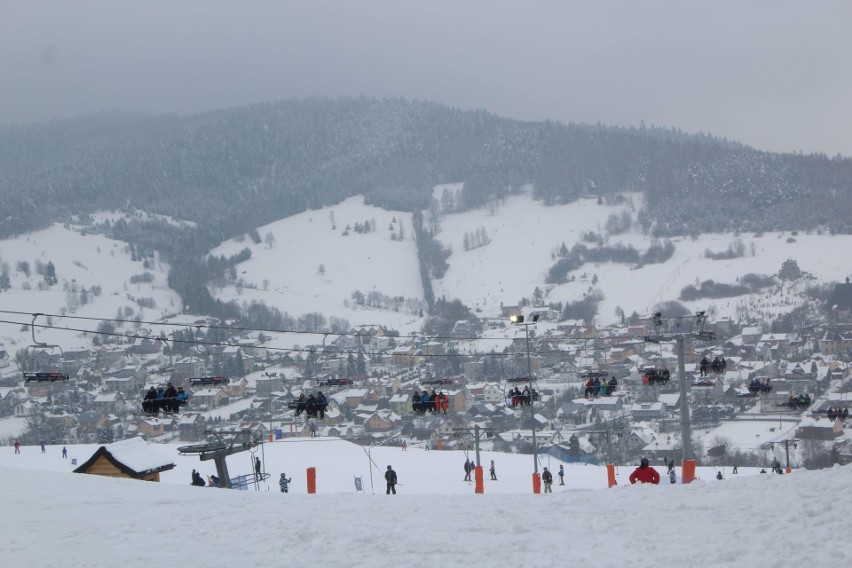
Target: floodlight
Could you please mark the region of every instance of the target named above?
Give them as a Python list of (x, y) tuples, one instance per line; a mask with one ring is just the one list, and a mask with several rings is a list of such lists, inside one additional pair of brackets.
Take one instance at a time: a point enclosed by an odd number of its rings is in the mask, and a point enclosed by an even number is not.
[(511, 323), (516, 324), (520, 324), (524, 322), (524, 316), (522, 315), (511, 315), (510, 318)]

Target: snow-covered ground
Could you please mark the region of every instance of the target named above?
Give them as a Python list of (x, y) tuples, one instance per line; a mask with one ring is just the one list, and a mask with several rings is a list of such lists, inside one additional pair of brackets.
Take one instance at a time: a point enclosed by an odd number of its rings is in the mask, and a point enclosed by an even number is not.
[[(604, 467), (566, 465), (566, 486), (555, 485), (553, 495), (531, 495), (532, 456), (482, 452), (485, 468), (494, 458), (499, 481), (485, 480), (485, 495), (474, 495), (474, 486), (462, 480), (465, 452), (381, 447), (363, 448), (336, 439), (320, 438), (265, 443), (256, 453), (272, 476), (270, 483), (243, 492), (189, 486), (191, 468), (213, 474), (212, 463), (177, 454), (175, 445), (155, 445), (152, 449), (177, 465), (159, 484), (71, 474), (73, 458), (83, 463), (99, 446), (69, 446), (69, 459), (61, 458), (61, 446), (23, 447), (17, 456), (11, 446), (0, 447), (0, 505), (4, 512), (0, 526), (0, 557), (6, 566), (196, 566), (207, 568), (242, 566), (488, 566), (499, 567), (573, 565), (604, 567), (684, 565), (707, 566), (829, 566), (848, 561), (852, 552), (846, 533), (852, 501), (848, 466), (814, 472), (795, 470), (792, 475), (761, 474), (744, 468), (718, 482), (711, 468), (699, 468), (699, 480), (690, 485), (627, 486), (630, 468), (619, 468), (617, 488), (607, 489)], [(232, 475), (250, 473), (253, 455), (246, 451), (227, 459)], [(394, 467), (401, 483), (396, 496), (385, 496), (382, 474), (388, 464)], [(317, 495), (306, 495), (305, 468), (317, 468)], [(282, 471), (293, 479), (290, 494), (281, 494), (275, 482)], [(365, 493), (354, 492), (354, 476), (363, 476)], [(559, 462), (543, 457), (541, 465), (557, 471)]]

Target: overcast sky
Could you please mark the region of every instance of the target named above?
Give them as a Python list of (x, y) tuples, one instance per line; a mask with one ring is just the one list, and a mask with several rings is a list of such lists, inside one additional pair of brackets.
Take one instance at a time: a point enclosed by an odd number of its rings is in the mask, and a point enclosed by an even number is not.
[(136, 2), (112, 0), (0, 0), (0, 124), (40, 121), (107, 109), (188, 113), (229, 106), (314, 95), (402, 97), (440, 102), (465, 109), (481, 108), (512, 118), (624, 125), (652, 124), (714, 134), (772, 151), (814, 151), (852, 156), (852, 1), (716, 0), (711, 2), (653, 1), (561, 1), (437, 0), (303, 1), (148, 0)]

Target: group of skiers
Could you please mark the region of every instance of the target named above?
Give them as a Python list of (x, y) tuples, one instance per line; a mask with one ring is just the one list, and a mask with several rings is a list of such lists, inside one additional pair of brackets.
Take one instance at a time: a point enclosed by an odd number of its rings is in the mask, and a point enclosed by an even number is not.
[(712, 361), (709, 360), (707, 356), (704, 356), (699, 363), (700, 376), (707, 376), (711, 370), (715, 374), (720, 374), (725, 372), (727, 364), (725, 358), (716, 355)]
[(436, 414), (440, 413), (447, 414), (449, 403), (449, 396), (441, 391), (436, 392), (433, 388), (431, 394), (424, 389), (421, 394), (416, 390), (412, 396), (412, 409), (415, 414), (425, 415), (427, 411)]
[(844, 409), (828, 407), (827, 414), (829, 420), (834, 420), (839, 418), (842, 422), (848, 417), (848, 408), (842, 408)]
[(765, 382), (758, 378), (755, 378), (750, 382), (748, 387), (749, 393), (754, 394), (767, 393), (771, 392), (772, 388), (769, 377), (765, 381)]
[(312, 393), (306, 397), (304, 393), (300, 393), (299, 398), (293, 403), (296, 410), (295, 416), (299, 416), (303, 411), (308, 418), (316, 418), (323, 419), (328, 406), (328, 401), (325, 395), (320, 391), (315, 395)]
[(529, 386), (525, 386), (522, 392), (517, 385), (514, 389), (510, 389), (507, 394), (507, 404), (513, 408), (517, 408), (519, 406), (530, 406), (534, 400), (538, 400), (539, 396), (538, 392), (533, 388), (531, 390)]
[(810, 406), (812, 401), (810, 395), (806, 393), (801, 394), (797, 396), (792, 393), (790, 393), (787, 404), (788, 408), (793, 409), (804, 409)]
[(145, 394), (142, 403), (143, 413), (157, 415), (161, 410), (165, 413), (178, 413), (181, 406), (187, 403), (188, 399), (188, 394), (183, 387), (175, 388), (171, 382), (165, 387), (161, 386), (157, 387), (151, 386)]
[(617, 389), (618, 382), (613, 375), (608, 381), (605, 376), (603, 378), (595, 377), (594, 378), (590, 377), (585, 383), (584, 397), (588, 399), (592, 399), (598, 396), (611, 396)]

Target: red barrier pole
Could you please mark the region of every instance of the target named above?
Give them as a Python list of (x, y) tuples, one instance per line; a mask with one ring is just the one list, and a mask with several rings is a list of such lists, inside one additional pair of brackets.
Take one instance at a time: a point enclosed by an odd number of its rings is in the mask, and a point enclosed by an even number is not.
[(614, 464), (607, 464), (607, 473), (608, 487), (611, 488), (617, 485), (615, 474), (615, 469)]
[(484, 481), (483, 466), (475, 466), (475, 494), (484, 494)]
[(532, 473), (533, 494), (541, 494), (541, 478), (539, 473)]
[(690, 483), (695, 480), (695, 470), (696, 464), (695, 460), (683, 460), (682, 465), (682, 483), (686, 484)]
[(316, 467), (308, 467), (307, 470), (307, 490), (308, 494), (316, 494)]

